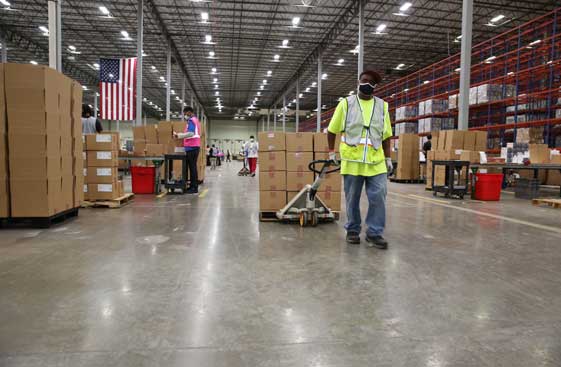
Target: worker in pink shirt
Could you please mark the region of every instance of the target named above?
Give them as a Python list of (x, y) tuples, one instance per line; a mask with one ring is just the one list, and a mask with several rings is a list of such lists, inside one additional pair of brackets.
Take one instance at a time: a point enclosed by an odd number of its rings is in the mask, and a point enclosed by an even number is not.
[(192, 107), (185, 107), (183, 111), (184, 115), (184, 118), (187, 122), (184, 133), (174, 132), (175, 138), (184, 138), (184, 148), (186, 152), (190, 185), (186, 193), (191, 194), (198, 194), (198, 181), (197, 162), (200, 149), (200, 123), (198, 119), (194, 114), (194, 111)]

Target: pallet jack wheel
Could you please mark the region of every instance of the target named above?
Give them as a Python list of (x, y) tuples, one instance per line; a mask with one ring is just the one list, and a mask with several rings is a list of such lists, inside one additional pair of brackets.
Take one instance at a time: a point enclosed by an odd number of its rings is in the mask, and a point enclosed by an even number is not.
[(299, 217), (299, 222), (301, 227), (304, 227), (308, 225), (308, 213), (305, 211), (301, 211)]
[(312, 227), (316, 227), (317, 226), (319, 222), (318, 213), (315, 211), (314, 211), (311, 213), (310, 224)]

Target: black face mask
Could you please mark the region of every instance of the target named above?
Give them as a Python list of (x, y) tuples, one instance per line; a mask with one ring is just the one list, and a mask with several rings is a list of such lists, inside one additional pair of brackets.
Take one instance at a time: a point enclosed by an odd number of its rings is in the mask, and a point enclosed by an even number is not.
[(367, 95), (372, 95), (375, 87), (377, 86), (375, 84), (374, 86), (368, 83), (360, 83), (359, 86), (359, 91), (364, 94)]

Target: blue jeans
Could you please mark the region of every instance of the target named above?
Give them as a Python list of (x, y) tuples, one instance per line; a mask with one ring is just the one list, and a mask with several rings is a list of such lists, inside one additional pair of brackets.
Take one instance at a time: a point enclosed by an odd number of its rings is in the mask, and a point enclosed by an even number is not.
[(365, 186), (369, 205), (368, 212), (365, 221), (367, 228), (367, 235), (374, 236), (382, 236), (385, 227), (386, 215), (387, 173), (374, 176), (358, 176), (344, 175), (344, 188), (346, 200), (346, 208), (348, 220), (345, 226), (347, 232), (361, 233), (361, 223), (360, 202), (363, 186)]

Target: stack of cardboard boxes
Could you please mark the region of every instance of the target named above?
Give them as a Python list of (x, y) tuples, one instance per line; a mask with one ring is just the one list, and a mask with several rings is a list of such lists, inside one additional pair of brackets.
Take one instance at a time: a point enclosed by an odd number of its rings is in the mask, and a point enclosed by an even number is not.
[(124, 195), (123, 182), (118, 180), (118, 145), (119, 137), (117, 133), (107, 133), (103, 134), (89, 134), (85, 135), (85, 147), (86, 167), (84, 170), (85, 183), (84, 190), (85, 199), (90, 201), (113, 200), (123, 196)]
[(396, 173), (396, 179), (401, 180), (418, 180), (420, 176), (419, 155), (419, 136), (416, 134), (404, 134), (399, 137), (398, 161)]
[[(308, 169), (309, 163), (315, 160), (328, 159), (327, 134), (319, 133), (292, 133), (262, 132), (258, 137), (260, 151), (258, 161), (260, 171), (259, 175), (260, 197), (260, 211), (271, 212), (281, 210), (305, 185), (314, 183), (314, 173)], [(335, 211), (340, 211), (341, 205), (341, 190), (342, 186), (341, 175), (337, 172), (328, 175), (320, 187), (318, 195), (326, 205)], [(339, 140), (335, 143), (338, 151)], [(322, 168), (318, 164), (317, 169)]]
[(81, 85), (74, 81), (72, 84), (71, 116), (72, 154), (73, 165), (72, 169), (73, 191), (73, 203), (76, 208), (80, 207), (84, 199), (84, 180), (85, 178), (83, 174), (84, 164), (83, 151), (84, 141), (84, 137), (82, 134), (82, 124), (81, 117), (82, 109), (83, 89)]
[[(1, 88), (5, 90), (5, 100), (7, 124), (0, 124), (0, 136), (4, 137), (7, 131), (8, 170), (1, 168), (0, 177), (9, 173), (10, 201), (9, 216), (16, 218), (50, 217), (56, 214), (76, 207), (80, 197), (75, 198), (76, 171), (81, 165), (81, 155), (74, 152), (81, 147), (75, 138), (81, 131), (81, 123), (76, 122), (79, 115), (76, 111), (81, 104), (81, 94), (77, 90), (82, 88), (79, 84), (48, 67), (23, 64), (5, 64), (3, 70), (4, 82)], [(5, 191), (1, 184), (0, 191)], [(1, 161), (5, 162), (5, 154)], [(4, 204), (2, 211), (6, 211)]]
[[(341, 211), (341, 205), (342, 178), (339, 171), (327, 175), (320, 187), (318, 195), (329, 208), (334, 211)], [(326, 133), (314, 133), (314, 160), (329, 160), (329, 148)], [(337, 135), (337, 139), (335, 143), (335, 150), (337, 154), (340, 160), (339, 154), (340, 135)], [(316, 168), (320, 169), (322, 165), (317, 165)]]
[(260, 190), (259, 197), (259, 203), (260, 211), (265, 212), (271, 212), (278, 211), (286, 205), (287, 201), (287, 184), (286, 180), (287, 176), (286, 147), (285, 134), (277, 132), (262, 132), (258, 134), (259, 150), (258, 156), (259, 172), (259, 186)]
[(4, 88), (4, 65), (0, 63), (0, 218), (5, 218), (9, 216), (9, 197), (8, 174), (8, 160), (6, 126), (6, 108)]
[[(447, 131), (433, 132), (433, 139), (432, 150), (428, 152), (427, 163), (427, 175), (426, 187), (431, 189), (432, 181), (432, 160), (465, 160), (474, 163), (479, 163), (480, 152), (485, 152), (487, 148), (487, 131), (471, 131), (445, 130)], [(445, 182), (445, 169), (442, 165), (435, 168), (435, 185), (443, 185)]]

